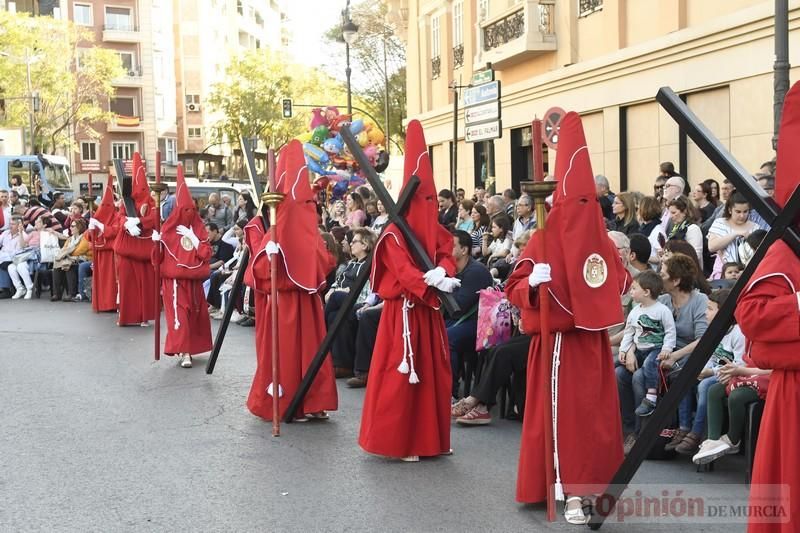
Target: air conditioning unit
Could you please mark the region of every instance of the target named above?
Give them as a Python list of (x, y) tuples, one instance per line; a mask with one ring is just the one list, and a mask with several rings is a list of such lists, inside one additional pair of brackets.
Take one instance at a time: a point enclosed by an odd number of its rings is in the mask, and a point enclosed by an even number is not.
[(136, 77), (138, 76), (138, 72), (135, 70), (132, 69), (128, 71), (128, 77)]
[(200, 110), (200, 105), (196, 103), (189, 103), (191, 104), (186, 104), (186, 107), (187, 111), (192, 112), (199, 112)]

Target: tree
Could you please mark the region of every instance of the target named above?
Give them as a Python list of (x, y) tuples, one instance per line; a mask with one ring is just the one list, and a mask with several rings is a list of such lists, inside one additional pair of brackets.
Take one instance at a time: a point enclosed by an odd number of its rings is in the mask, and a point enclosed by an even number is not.
[[(351, 18), (359, 27), (356, 41), (350, 47), (353, 74), (352, 81), (353, 93), (362, 99), (367, 111), (377, 119), (381, 128), (385, 128), (387, 108), (389, 115), (389, 135), (397, 142), (403, 141), (404, 133), (402, 122), (406, 113), (406, 65), (405, 45), (395, 34), (393, 26), (387, 22), (387, 5), (383, 2), (365, 1), (351, 7)], [(326, 40), (333, 45), (342, 41), (341, 24), (337, 24), (326, 32)], [(334, 72), (345, 72), (337, 57), (337, 66), (329, 66), (328, 70)], [(344, 54), (340, 54), (343, 62)]]
[(28, 89), (26, 63), (30, 63), (31, 93), (38, 93), (40, 106), (33, 116), (34, 152), (53, 153), (59, 148), (73, 149), (73, 131), (92, 137), (98, 135), (91, 125), (110, 120), (112, 116), (105, 108), (114, 91), (111, 81), (124, 73), (117, 55), (111, 50), (94, 47), (92, 33), (67, 21), (54, 19), (50, 17), (31, 17), (24, 13), (0, 12), (0, 49), (6, 54), (0, 57), (0, 76), (2, 93), (6, 98), (6, 125), (12, 127), (28, 127), (31, 104)]

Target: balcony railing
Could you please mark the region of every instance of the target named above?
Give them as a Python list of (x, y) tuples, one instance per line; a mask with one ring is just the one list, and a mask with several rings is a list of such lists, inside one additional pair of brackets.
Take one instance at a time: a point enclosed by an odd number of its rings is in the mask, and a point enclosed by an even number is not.
[(602, 9), (603, 4), (603, 0), (579, 0), (579, 16), (586, 16), (598, 10)]
[(459, 68), (463, 66), (464, 62), (464, 48), (463, 44), (459, 44), (453, 48), (453, 64), (454, 68)]
[(431, 73), (432, 79), (439, 78), (441, 73), (441, 56), (437, 56), (431, 59)]
[(135, 32), (139, 30), (134, 24), (130, 23), (118, 23), (105, 24), (102, 29), (105, 31)]
[(536, 55), (557, 50), (556, 35), (555, 0), (524, 0), (492, 18), (479, 23), (480, 33), (479, 53), (474, 57), (474, 66), (478, 67), (490, 62), (497, 68), (513, 65)]

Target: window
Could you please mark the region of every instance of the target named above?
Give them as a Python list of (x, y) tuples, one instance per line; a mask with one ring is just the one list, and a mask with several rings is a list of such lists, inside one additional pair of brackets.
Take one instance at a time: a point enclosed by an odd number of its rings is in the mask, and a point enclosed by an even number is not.
[(113, 159), (131, 160), (133, 155), (137, 150), (137, 143), (133, 142), (111, 142), (112, 156)]
[(134, 54), (130, 52), (117, 52), (118, 56), (119, 56), (122, 68), (131, 76), (132, 71), (134, 76), (136, 74), (135, 67)]
[(110, 111), (118, 115), (132, 117), (137, 116), (136, 112), (135, 101), (134, 97), (115, 97), (110, 99)]
[(594, 12), (602, 9), (603, 0), (579, 0), (579, 16), (586, 16)]
[(187, 105), (192, 104), (199, 104), (200, 102), (200, 95), (198, 94), (186, 94), (185, 96), (185, 100)]
[(162, 152), (163, 158), (164, 163), (171, 164), (177, 164), (177, 140), (173, 138), (160, 138), (158, 141), (159, 150)]
[(127, 8), (105, 6), (105, 28), (109, 30), (128, 31), (135, 31), (132, 18), (131, 9)]
[(453, 4), (453, 48), (463, 44), (463, 1), (458, 1)]
[(87, 4), (82, 4), (75, 3), (73, 6), (73, 17), (75, 25), (88, 26), (93, 26), (92, 6)]
[(481, 21), (487, 20), (489, 17), (489, 0), (479, 0), (478, 5), (478, 20)]
[(81, 144), (81, 160), (85, 162), (92, 162), (99, 161), (98, 154), (98, 144), (94, 142), (83, 141)]
[(189, 127), (188, 130), (188, 137), (191, 138), (199, 138), (203, 137), (201, 132), (202, 128), (198, 127)]
[(440, 18), (437, 16), (432, 18), (431, 23), (431, 57), (436, 58), (440, 56)]

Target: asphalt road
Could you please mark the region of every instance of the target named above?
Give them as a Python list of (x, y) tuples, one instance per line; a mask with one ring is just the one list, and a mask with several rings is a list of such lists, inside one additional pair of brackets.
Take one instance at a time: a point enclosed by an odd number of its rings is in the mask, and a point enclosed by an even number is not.
[[(152, 360), (153, 328), (116, 328), (114, 314), (93, 315), (88, 304), (0, 300), (0, 432), (0, 531), (575, 531), (585, 529), (562, 522), (548, 523), (542, 506), (523, 506), (514, 501), (520, 423), (498, 420), (489, 427), (452, 428), (454, 455), (415, 463), (399, 463), (364, 454), (356, 444), (363, 390), (349, 390), (340, 383), (340, 409), (326, 422), (284, 425), (281, 438), (272, 438), (270, 424), (251, 415), (244, 406), (255, 364), (252, 329), (232, 325), (213, 376), (204, 374), (205, 356), (190, 370), (180, 369), (174, 359)], [(728, 457), (713, 472), (697, 473), (689, 461), (646, 462), (634, 481), (649, 484), (681, 484), (721, 498), (746, 498), (742, 457)], [(602, 531), (744, 531), (743, 524), (680, 525), (664, 518), (654, 525), (607, 523)], [(591, 438), (587, 435), (587, 453), (591, 453)], [(727, 484), (698, 487), (697, 483)]]

